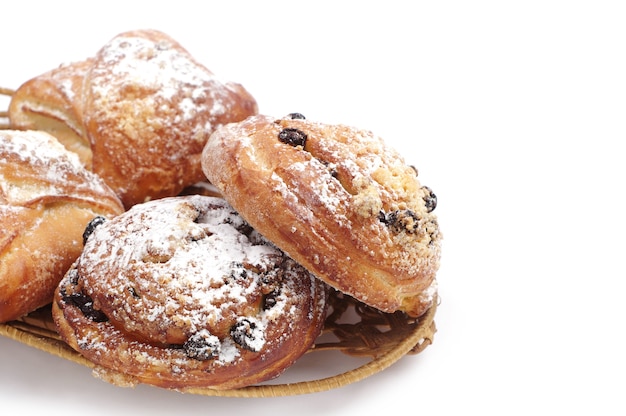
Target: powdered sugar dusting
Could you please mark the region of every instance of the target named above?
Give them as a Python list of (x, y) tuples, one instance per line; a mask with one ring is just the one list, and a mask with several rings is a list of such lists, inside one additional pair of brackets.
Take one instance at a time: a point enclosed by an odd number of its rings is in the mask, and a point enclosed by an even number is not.
[(226, 111), (222, 99), (229, 86), (227, 82), (220, 81), (214, 74), (191, 58), (186, 52), (172, 41), (165, 39), (155, 41), (146, 37), (128, 35), (115, 37), (99, 52), (100, 62), (92, 72), (101, 79), (93, 84), (92, 93), (101, 100), (114, 102), (133, 90), (138, 91), (149, 91), (150, 95), (146, 96), (144, 104), (156, 106), (160, 103), (177, 104), (177, 122), (191, 121), (199, 113), (219, 115)]
[(71, 102), (75, 100), (75, 94), (73, 88), (73, 83), (69, 80), (64, 80), (58, 85), (60, 85), (60, 89), (67, 99)]
[[(370, 305), (389, 312), (401, 309), (407, 312), (419, 313), (411, 307), (431, 283), (439, 266), (441, 240), (436, 215), (432, 213), (436, 201), (430, 191), (421, 185), (415, 169), (408, 165), (400, 152), (385, 144), (382, 138), (369, 131), (345, 125), (330, 125), (291, 116), (280, 118), (258, 115), (235, 125), (225, 126), (212, 135), (205, 149), (203, 163), (207, 178), (223, 190), (225, 197), (231, 197), (237, 208), (246, 213), (255, 227), (275, 238), (278, 245), (332, 286)], [(249, 189), (270, 187), (272, 203), (259, 207), (259, 213), (245, 211), (250, 208), (234, 189), (239, 178), (245, 178)], [(237, 168), (215, 169), (220, 159), (233, 160)], [(303, 139), (296, 141), (282, 140), (292, 133)], [(432, 297), (434, 289), (424, 293), (425, 298)], [(272, 215), (274, 210), (285, 211), (278, 216)], [(274, 233), (274, 228), (281, 228), (282, 234)]]
[(13, 172), (22, 171), (22, 173), (10, 178), (5, 177), (4, 169), (0, 169), (0, 185), (4, 196), (8, 202), (19, 205), (44, 196), (58, 196), (71, 194), (75, 196), (82, 194), (85, 199), (94, 200), (90, 193), (112, 193), (98, 176), (86, 170), (75, 153), (67, 151), (55, 138), (46, 133), (37, 131), (18, 131), (6, 130), (0, 132), (0, 168), (3, 164)]
[[(280, 193), (284, 201), (290, 205), (291, 209), (299, 211), (299, 218), (305, 218), (310, 222), (316, 215), (320, 215), (319, 210), (324, 210), (330, 214), (338, 226), (350, 226), (345, 214), (345, 207), (349, 200), (349, 195), (343, 188), (333, 181), (328, 181), (325, 174), (315, 175), (303, 175), (302, 172), (309, 171), (322, 171), (324, 167), (315, 159), (304, 162), (293, 163), (285, 169), (290, 178), (297, 177), (300, 181), (304, 181), (307, 189), (313, 189), (311, 193), (300, 193), (298, 185), (289, 179), (274, 172), (270, 176), (274, 190)], [(306, 197), (310, 198), (307, 200), (301, 200)]]
[(99, 50), (85, 78), (83, 115), (87, 134), (93, 146), (93, 169), (101, 175), (118, 194), (127, 208), (137, 203), (160, 197), (178, 195), (183, 188), (203, 178), (199, 161), (203, 148), (216, 126), (240, 120), (257, 112), (256, 101), (241, 85), (219, 79), (208, 69), (193, 58), (183, 47), (170, 37), (157, 31), (146, 30), (122, 33), (111, 40)]
[[(141, 293), (154, 279), (168, 294), (165, 305), (159, 301), (149, 306), (147, 299), (141, 302), (142, 309), (148, 306), (149, 316), (167, 320), (163, 314), (173, 315), (189, 324), (192, 332), (222, 318), (223, 309), (245, 301), (247, 292), (256, 288), (224, 284), (224, 278), (230, 276), (235, 263), (261, 264), (268, 261), (266, 257), (279, 254), (270, 246), (253, 246), (232, 226), (232, 214), (224, 209), (210, 211), (220, 214), (202, 217), (197, 223), (178, 214), (177, 201), (135, 208), (132, 214), (140, 216), (142, 223), (131, 224), (137, 218), (129, 215), (127, 227), (117, 228), (115, 234), (111, 235), (103, 231), (94, 235), (94, 240), (87, 246), (85, 260), (96, 268), (104, 266), (97, 262), (115, 262), (114, 268), (120, 273), (109, 281), (106, 289), (110, 292), (122, 296), (138, 267), (149, 269), (149, 276), (133, 282)], [(214, 306), (214, 299), (221, 299), (222, 307)], [(117, 253), (116, 258), (106, 257), (108, 252)], [(172, 322), (163, 322), (162, 326), (170, 326)], [(150, 228), (143, 225), (150, 224)]]
[[(179, 85), (199, 87), (207, 78), (212, 79), (212, 75), (194, 62), (167, 43), (155, 44), (152, 40), (140, 37), (123, 36), (112, 39), (106, 47), (102, 49), (100, 55), (103, 62), (111, 71), (114, 76), (126, 80), (132, 85), (143, 86), (152, 90), (166, 100), (172, 99), (177, 94)], [(202, 92), (195, 90), (195, 96), (202, 96)], [(101, 84), (101, 88), (107, 87)]]
[[(165, 198), (134, 206), (127, 212), (96, 228), (88, 240), (77, 267), (86, 290), (115, 326), (158, 345), (183, 344), (191, 335), (208, 332), (219, 338), (219, 345), (213, 346), (216, 364), (232, 363), (239, 356), (241, 347), (251, 351), (262, 351), (266, 342), (265, 330), (275, 320), (304, 313), (293, 306), (302, 295), (295, 286), (291, 287), (292, 273), (303, 273), (303, 269), (250, 228), (223, 199), (194, 195), (187, 197)], [(271, 306), (258, 306), (264, 295), (272, 291), (272, 280), (280, 276), (281, 292), (272, 298)], [(282, 274), (274, 275), (279, 267)], [(84, 348), (98, 348), (92, 344)], [(240, 325), (243, 332), (236, 333)]]
[(437, 279), (433, 279), (433, 280), (427, 289), (422, 292), (419, 296), (420, 296), (420, 301), (425, 304), (431, 304), (438, 293), (438, 283)]

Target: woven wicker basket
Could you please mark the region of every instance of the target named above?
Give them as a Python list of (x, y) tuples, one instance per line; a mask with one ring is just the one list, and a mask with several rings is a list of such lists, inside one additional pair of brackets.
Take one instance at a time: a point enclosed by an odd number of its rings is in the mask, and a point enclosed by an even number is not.
[[(197, 388), (182, 391), (186, 393), (210, 396), (241, 397), (274, 397), (306, 394), (335, 389), (364, 379), (385, 369), (407, 354), (417, 354), (431, 344), (436, 330), (434, 319), (436, 308), (436, 302), (420, 319), (412, 319), (402, 313), (386, 314), (365, 305), (335, 291), (331, 297), (331, 312), (327, 318), (323, 333), (307, 354), (319, 354), (324, 351), (337, 350), (349, 355), (367, 358), (366, 362), (345, 372), (314, 380), (280, 383), (280, 376), (271, 384), (264, 384), (229, 390), (221, 390)], [(0, 325), (0, 334), (22, 343), (85, 366), (92, 369), (95, 374), (106, 374), (114, 379), (115, 375), (86, 359), (63, 342), (56, 331), (49, 307), (44, 307), (19, 320)]]
[[(436, 330), (434, 319), (437, 306), (437, 301), (420, 319), (413, 319), (402, 313), (387, 314), (365, 305), (334, 290), (330, 297), (331, 311), (325, 322), (324, 331), (307, 354), (319, 354), (324, 351), (337, 350), (351, 356), (366, 357), (366, 361), (350, 370), (319, 379), (284, 383), (278, 378), (271, 383), (230, 390), (205, 389), (197, 388), (184, 390), (185, 393), (212, 396), (243, 397), (273, 397), (306, 394), (335, 389), (364, 379), (385, 369), (407, 354), (417, 354), (431, 344)], [(22, 343), (85, 366), (92, 369), (95, 374), (102, 378), (112, 380), (116, 379), (116, 374), (88, 360), (63, 342), (57, 332), (49, 306), (33, 312), (23, 318), (0, 325), (0, 334)], [(0, 111), (0, 129), (10, 128), (7, 111)], [(14, 91), (0, 87), (0, 95), (11, 96)]]

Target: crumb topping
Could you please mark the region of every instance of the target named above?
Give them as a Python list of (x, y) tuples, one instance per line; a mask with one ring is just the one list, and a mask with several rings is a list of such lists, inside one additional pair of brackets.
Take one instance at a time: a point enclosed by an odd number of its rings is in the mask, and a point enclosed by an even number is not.
[(287, 166), (281, 166), (281, 171), (272, 174), (275, 185), (285, 200), (293, 200), (313, 211), (308, 213), (301, 209), (304, 215), (328, 218), (328, 227), (348, 227), (355, 236), (368, 235), (364, 238), (354, 237), (354, 243), (364, 253), (383, 252), (386, 260), (391, 262), (397, 270), (410, 275), (420, 270), (437, 269), (440, 237), (436, 216), (432, 212), (436, 206), (436, 197), (430, 188), (421, 185), (417, 177), (415, 168), (407, 164), (402, 156), (394, 149), (386, 145), (381, 138), (370, 132), (343, 125), (327, 125), (296, 118), (287, 117), (273, 122), (280, 133), (296, 131), (307, 138), (306, 143), (298, 150), (309, 153), (311, 157), (296, 158)]

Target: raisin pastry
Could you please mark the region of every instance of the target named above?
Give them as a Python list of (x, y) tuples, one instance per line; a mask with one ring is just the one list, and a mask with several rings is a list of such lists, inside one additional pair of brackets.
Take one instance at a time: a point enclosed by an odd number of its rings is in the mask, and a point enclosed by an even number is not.
[(432, 191), (418, 182), (416, 169), (406, 165), (400, 154), (371, 132), (341, 125), (327, 125), (306, 120), (302, 115), (295, 113), (281, 119), (260, 115), (221, 127), (212, 134), (204, 150), (202, 164), (207, 178), (253, 227), (313, 273), (333, 287), (385, 312), (403, 311), (412, 316), (418, 316), (431, 306), (437, 291), (436, 272), (439, 267), (441, 236), (435, 214), (436, 198)]
[(65, 135), (69, 133), (69, 142), (79, 145), (83, 162), (105, 180), (119, 195), (126, 208), (146, 200), (176, 195), (186, 187), (204, 179), (200, 164), (201, 152), (211, 132), (219, 125), (240, 120), (257, 113), (257, 101), (239, 84), (222, 80), (195, 59), (175, 40), (163, 33), (153, 30), (137, 30), (120, 34), (109, 41), (92, 57), (85, 61), (63, 66), (27, 82), (16, 91), (9, 109), (9, 119), (14, 128), (35, 128)]
[(124, 208), (114, 192), (96, 175), (85, 169), (74, 153), (70, 152), (53, 137), (45, 132), (2, 130), (0, 134), (0, 246), (0, 323), (15, 319), (51, 302), (56, 286), (83, 249), (82, 236), (86, 225), (96, 216), (113, 217), (123, 212)]
[(321, 331), (326, 314), (327, 286), (275, 247), (249, 226), (224, 199), (200, 195), (163, 198), (136, 205), (122, 215), (93, 227), (82, 254), (61, 282), (53, 304), (53, 317), (64, 340), (84, 356), (105, 369), (107, 381), (117, 384), (144, 383), (171, 389), (197, 388), (230, 389), (257, 383), (277, 376), (309, 349)]

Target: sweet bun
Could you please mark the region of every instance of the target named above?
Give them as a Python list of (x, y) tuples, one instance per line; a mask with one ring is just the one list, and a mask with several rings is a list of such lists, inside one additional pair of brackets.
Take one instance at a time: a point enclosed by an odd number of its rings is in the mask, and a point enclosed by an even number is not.
[(84, 168), (75, 154), (70, 152), (48, 133), (31, 131), (0, 130), (0, 246), (0, 323), (15, 319), (51, 302), (54, 289), (83, 248), (82, 236), (87, 224), (96, 216), (113, 217), (123, 212), (124, 208), (114, 192), (96, 175)]
[(100, 373), (106, 380), (116, 384), (144, 383), (172, 389), (196, 388), (231, 389), (261, 382), (277, 376), (308, 350), (321, 331), (326, 314), (327, 286), (275, 247), (249, 226), (224, 199), (200, 195), (165, 198), (135, 205), (124, 214), (93, 227), (81, 255), (59, 285), (53, 305), (53, 317), (63, 339), (84, 356), (101, 367)]
[(402, 311), (412, 316), (418, 316), (431, 306), (437, 290), (435, 275), (439, 266), (441, 235), (435, 214), (436, 198), (430, 189), (420, 184), (416, 169), (407, 165), (401, 155), (371, 132), (341, 125), (328, 125), (307, 120), (295, 113), (282, 119), (259, 115), (218, 128), (209, 139), (202, 155), (202, 166), (208, 180), (217, 187), (225, 199), (257, 230), (318, 277), (336, 289), (384, 312)]
[(164, 33), (153, 30), (136, 30), (122, 33), (111, 39), (93, 56), (84, 61), (62, 66), (24, 83), (15, 93), (9, 108), (9, 120), (14, 129), (26, 128), (49, 131), (70, 149), (78, 152), (85, 165), (103, 178), (118, 194), (126, 208), (147, 200), (176, 195), (186, 187), (204, 179), (200, 164), (201, 152), (211, 132), (219, 125), (242, 120), (257, 113), (258, 107), (255, 99), (242, 85), (221, 79), (196, 60), (176, 41)]
[(118, 191), (126, 207), (153, 198), (177, 195), (184, 187), (204, 179), (199, 161), (203, 147), (214, 128), (224, 123), (241, 120), (257, 112), (257, 104), (253, 97), (239, 84), (223, 81), (194, 59), (180, 44), (161, 32), (145, 30), (124, 33), (114, 38), (100, 50), (85, 82), (84, 101), (84, 121), (94, 153), (93, 169)]

